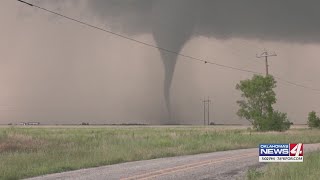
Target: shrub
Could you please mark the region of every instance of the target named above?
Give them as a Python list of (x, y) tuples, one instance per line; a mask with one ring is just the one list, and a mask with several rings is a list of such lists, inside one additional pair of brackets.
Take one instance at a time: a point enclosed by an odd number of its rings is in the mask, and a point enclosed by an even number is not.
[(320, 126), (320, 118), (317, 116), (315, 111), (313, 111), (309, 113), (308, 118), (308, 123), (307, 123), (310, 128), (319, 128)]
[(291, 124), (292, 123), (288, 120), (287, 115), (286, 113), (278, 112), (279, 111), (274, 111), (272, 114), (272, 116), (269, 121), (269, 130), (282, 131), (288, 130), (290, 128)]

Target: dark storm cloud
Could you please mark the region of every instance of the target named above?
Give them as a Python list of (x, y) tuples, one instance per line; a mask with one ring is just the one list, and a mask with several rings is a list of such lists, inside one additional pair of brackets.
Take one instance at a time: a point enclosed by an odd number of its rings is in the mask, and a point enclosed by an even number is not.
[[(115, 26), (121, 31), (128, 34), (152, 33), (156, 41), (158, 46), (167, 48), (171, 50), (179, 52), (187, 41), (193, 36), (203, 36), (219, 38), (250, 38), (303, 43), (311, 42), (316, 43), (320, 41), (320, 24), (318, 20), (320, 13), (319, 9), (320, 1), (303, 1), (297, 0), (269, 1), (243, 0), (239, 1), (229, 0), (167, 0), (130, 0), (126, 1), (112, 0), (107, 1), (103, 0), (89, 0), (88, 6), (96, 16), (107, 23), (113, 22)], [(161, 52), (162, 57), (165, 70), (164, 95), (166, 100), (168, 110), (170, 116), (170, 88), (177, 58), (176, 56)]]
[[(320, 14), (319, 8), (320, 2), (316, 0), (309, 0), (305, 1), (297, 0), (266, 0), (262, 1), (252, 0), (243, 0), (239, 1), (235, 0), (86, 0), (85, 6), (93, 16), (98, 18), (108, 28), (129, 35), (134, 35), (148, 33), (152, 33), (158, 46), (178, 52), (182, 49), (186, 42), (194, 36), (201, 36), (212, 37), (220, 39), (236, 38), (259, 39), (274, 41), (282, 41), (300, 43), (320, 43), (320, 22), (318, 18)], [(166, 100), (168, 110), (170, 116), (170, 100), (169, 95), (171, 83), (177, 59), (176, 55), (161, 52), (162, 57), (165, 70), (164, 95)]]
[[(129, 0), (125, 1), (113, 0), (91, 0), (87, 2), (92, 12), (103, 20), (110, 20), (121, 27), (118, 29), (130, 34), (145, 33), (153, 32), (154, 24), (159, 24), (158, 20), (170, 22), (172, 17), (180, 20), (173, 23), (162, 24), (163, 29), (170, 28), (166, 26), (174, 26), (176, 30), (181, 32), (186, 25), (193, 30), (193, 35), (207, 36), (219, 38), (228, 38), (233, 37), (291, 41), (294, 42), (320, 42), (320, 22), (318, 22), (320, 2), (315, 0), (299, 1), (301, 0), (284, 0), (280, 1), (272, 0), (267, 1), (243, 0), (239, 1), (229, 0), (142, 0)], [(162, 7), (161, 11), (154, 11), (160, 6)]]
[[(87, 5), (102, 21), (107, 20), (106, 23), (114, 22), (122, 32), (131, 34), (144, 33), (152, 33), (156, 41), (158, 46), (167, 48), (174, 51), (180, 51), (186, 42), (193, 36), (203, 36), (219, 38), (251, 38), (293, 42), (304, 43), (318, 43), (320, 40), (320, 24), (318, 18), (320, 14), (318, 10), (320, 3), (319, 1), (302, 1), (298, 0), (268, 1), (245, 0), (240, 1), (228, 0), (222, 0), (218, 1), (212, 0), (135, 0), (126, 1), (112, 0), (107, 1), (101, 0), (90, 0)], [(173, 55), (169, 55), (162, 51), (162, 55), (165, 71), (164, 93), (170, 115), (170, 102), (169, 93), (177, 57)]]
[(286, 0), (280, 1), (255, 1), (253, 0), (237, 1), (226, 0), (217, 2), (208, 0), (206, 4), (202, 4), (203, 11), (199, 10), (199, 16), (197, 26), (198, 30), (197, 34), (211, 36), (229, 38), (227, 37), (255, 38), (262, 39), (305, 43), (308, 42), (319, 42), (320, 26), (318, 19), (320, 12), (317, 10), (320, 4), (320, 1), (302, 1), (296, 0), (290, 1)]

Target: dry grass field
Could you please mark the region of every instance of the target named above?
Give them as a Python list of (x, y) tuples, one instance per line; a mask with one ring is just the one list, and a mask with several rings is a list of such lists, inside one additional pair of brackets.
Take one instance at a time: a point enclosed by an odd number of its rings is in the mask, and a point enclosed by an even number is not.
[(78, 169), (112, 164), (130, 161), (134, 161), (164, 157), (220, 151), (243, 148), (249, 148), (256, 147), (261, 143), (292, 143), (296, 142), (309, 143), (316, 143), (320, 142), (320, 131), (307, 129), (295, 128), (286, 132), (272, 132), (262, 133), (249, 130), (247, 126), (238, 127), (228, 126), (210, 126), (206, 127), (180, 126), (77, 126), (58, 127), (52, 126), (40, 127), (0, 127), (0, 179), (18, 179), (46, 174)]

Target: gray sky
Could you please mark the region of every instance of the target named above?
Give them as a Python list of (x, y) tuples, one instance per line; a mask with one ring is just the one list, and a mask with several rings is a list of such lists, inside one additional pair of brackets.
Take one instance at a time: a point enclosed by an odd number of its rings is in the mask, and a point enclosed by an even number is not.
[[(235, 115), (237, 108), (236, 100), (240, 98), (235, 86), (240, 80), (251, 77), (252, 74), (225, 69), (211, 65), (207, 65), (162, 53), (157, 50), (106, 34), (34, 9), (11, 0), (4, 0), (0, 8), (0, 21), (1, 25), (0, 38), (1, 59), (0, 74), (0, 123), (27, 121), (38, 121), (51, 124), (62, 123), (139, 123), (158, 124), (171, 122), (193, 124), (202, 123), (202, 105), (200, 99), (209, 95), (213, 100), (211, 116), (216, 123), (247, 123)], [(315, 8), (319, 6), (317, 1), (269, 1), (261, 2), (245, 0), (240, 2), (228, 1), (193, 1), (189, 0), (161, 1), (133, 0), (129, 1), (103, 0), (79, 1), (35, 1), (29, 1), (59, 12), (126, 35), (136, 39), (196, 57), (207, 59), (213, 62), (256, 71), (264, 73), (264, 64), (262, 59), (256, 59), (255, 54), (260, 52), (265, 48), (277, 52), (278, 56), (270, 58), (270, 73), (285, 79), (316, 88), (320, 88), (318, 76), (319, 30), (320, 26), (317, 18), (320, 14)], [(277, 90), (278, 99), (277, 108), (288, 113), (289, 118), (295, 122), (304, 123), (308, 112), (312, 110), (320, 111), (318, 101), (320, 94), (315, 92), (279, 82)], [(169, 87), (172, 118), (169, 122), (164, 95), (164, 85), (165, 75), (172, 73), (172, 80)]]

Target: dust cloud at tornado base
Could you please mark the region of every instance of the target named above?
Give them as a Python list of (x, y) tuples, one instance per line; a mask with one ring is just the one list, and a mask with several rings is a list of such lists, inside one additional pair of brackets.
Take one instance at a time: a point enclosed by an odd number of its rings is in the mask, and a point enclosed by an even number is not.
[[(2, 103), (1, 120), (8, 121), (38, 121), (51, 124), (88, 122), (93, 123), (136, 123), (157, 124), (170, 123), (193, 124), (202, 124), (203, 108), (200, 100), (205, 96), (210, 96), (213, 101), (211, 118), (217, 123), (246, 123), (246, 120), (239, 120), (235, 113), (238, 108), (235, 101), (240, 98), (239, 93), (234, 89), (235, 85), (239, 80), (251, 77), (251, 74), (244, 73), (195, 62), (108, 35), (39, 12), (28, 11), (26, 17), (20, 17), (12, 12), (11, 27), (24, 30), (23, 32), (6, 27), (3, 32), (10, 36), (3, 36), (10, 46), (1, 43), (1, 48), (5, 49), (2, 62)], [(122, 22), (126, 25), (126, 17), (118, 16), (119, 22), (108, 14), (100, 14), (98, 18), (91, 22), (111, 28), (134, 38), (189, 55), (206, 59), (223, 64), (264, 72), (264, 64), (259, 59), (255, 59), (255, 54), (266, 48), (276, 51), (280, 56), (270, 59), (270, 72), (290, 80), (316, 86), (319, 81), (317, 77), (317, 53), (319, 46), (314, 42), (307, 38), (289, 36), (277, 42), (272, 35), (260, 39), (256, 37), (249, 37), (250, 33), (242, 35), (235, 35), (228, 37), (222, 34), (213, 35), (206, 32), (211, 28), (200, 28), (197, 20), (192, 23), (187, 21), (182, 25), (171, 26), (161, 30), (162, 24), (181, 22), (182, 16), (193, 9), (189, 7), (194, 2), (188, 2), (179, 15), (169, 21), (163, 19), (159, 16), (157, 21), (149, 21), (150, 16), (143, 20), (147, 23), (136, 22), (139, 26), (132, 29), (122, 26)], [(319, 107), (316, 100), (319, 96), (307, 90), (285, 85), (280, 83), (277, 88), (278, 96), (278, 108), (288, 113), (293, 121), (303, 123), (308, 112)], [(60, 6), (56, 9), (83, 18), (77, 9), (71, 7)], [(165, 90), (170, 88), (171, 120), (168, 119), (167, 106), (164, 96)], [(167, 1), (162, 3), (153, 3), (151, 8), (144, 13), (159, 13)], [(172, 81), (167, 89), (164, 83), (165, 79)], [(165, 14), (169, 17), (175, 12), (169, 9)], [(166, 64), (165, 58), (170, 62), (167, 69), (162, 68)], [(195, 18), (193, 14), (187, 14), (188, 20)], [(12, 8), (17, 8), (15, 3), (10, 3)], [(2, 17), (3, 21), (9, 23), (7, 18)], [(216, 30), (220, 32), (229, 32), (224, 30)], [(125, 6), (120, 3), (119, 8)], [(115, 22), (116, 26), (109, 25)], [(170, 71), (173, 76), (169, 78)]]

